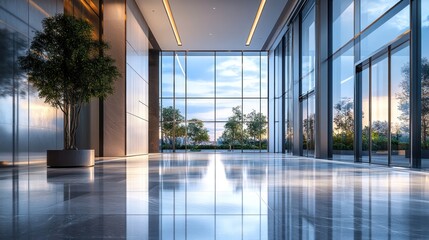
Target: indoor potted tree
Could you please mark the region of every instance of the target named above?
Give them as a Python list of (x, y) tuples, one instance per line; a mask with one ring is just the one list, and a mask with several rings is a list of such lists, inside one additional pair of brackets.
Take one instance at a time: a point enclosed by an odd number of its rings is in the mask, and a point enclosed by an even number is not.
[(61, 110), (64, 115), (64, 150), (47, 150), (47, 165), (53, 167), (88, 166), (94, 166), (94, 150), (78, 150), (76, 146), (76, 133), (79, 123), (79, 117), (82, 106), (90, 101), (92, 97), (104, 98), (113, 92), (113, 83), (120, 74), (111, 57), (105, 54), (108, 44), (100, 40), (93, 38), (93, 29), (90, 23), (85, 20), (63, 14), (59, 14), (46, 18), (42, 21), (43, 27), (42, 31), (37, 31), (25, 56), (19, 58), (20, 67), (28, 73), (28, 81), (39, 91), (39, 97), (44, 98), (45, 102)]

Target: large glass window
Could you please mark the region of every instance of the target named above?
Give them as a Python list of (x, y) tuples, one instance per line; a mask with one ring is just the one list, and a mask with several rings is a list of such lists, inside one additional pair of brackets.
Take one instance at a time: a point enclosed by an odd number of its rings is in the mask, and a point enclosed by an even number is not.
[(187, 97), (192, 97), (201, 98), (206, 97), (214, 98), (214, 92), (215, 90), (214, 85), (215, 67), (214, 63), (215, 59), (213, 52), (189, 52), (187, 55), (186, 67), (187, 71), (187, 80), (186, 78), (187, 86)]
[(162, 80), (161, 89), (161, 93), (163, 97), (173, 97), (174, 89), (173, 79), (174, 75), (174, 69), (173, 71), (174, 62), (173, 53), (171, 52), (164, 52), (162, 53), (161, 62)]
[(162, 52), (161, 57), (161, 119), (162, 150), (179, 151), (198, 151), (205, 150), (232, 151), (236, 150), (253, 151), (266, 151), (267, 145), (267, 68), (267, 53), (262, 52)]
[(362, 133), (362, 144), (361, 149), (362, 153), (361, 160), (363, 162), (369, 162), (370, 140), (370, 84), (369, 67), (365, 66), (363, 71), (360, 73), (361, 83), (361, 88), (362, 94), (361, 98), (362, 114), (361, 119), (362, 117), (362, 123), (361, 127)]
[(391, 164), (408, 167), (409, 165), (409, 144), (410, 140), (409, 123), (409, 114), (410, 84), (409, 71), (410, 49), (407, 43), (402, 45), (402, 46), (392, 51), (391, 56), (391, 78), (390, 87), (391, 91), (390, 96), (391, 121), (390, 125), (391, 131)]
[(332, 24), (332, 49), (334, 53), (335, 51), (353, 38), (354, 34), (354, 0), (332, 0), (332, 19), (333, 17)]
[(243, 72), (242, 63), (242, 57), (240, 52), (239, 54), (232, 52), (224, 52), (216, 54), (216, 97), (242, 98), (242, 70)]
[(385, 55), (376, 60), (371, 67), (371, 161), (374, 163), (387, 164), (388, 158), (387, 159), (388, 151), (388, 120), (389, 112), (388, 71), (388, 60), (387, 55)]
[(302, 22), (301, 33), (301, 55), (302, 53), (301, 60), (301, 93), (304, 94), (314, 89), (315, 85), (315, 76), (314, 72), (315, 62), (315, 9), (313, 5), (307, 14), (303, 16)]
[(354, 145), (354, 59), (353, 48), (352, 47), (334, 59), (332, 65), (332, 119), (333, 131), (332, 135), (333, 139), (333, 155), (334, 159), (345, 159), (353, 161), (354, 157), (353, 147)]
[(315, 11), (314, 2), (308, 2), (306, 8), (309, 9), (302, 12), (301, 19), (301, 59), (300, 68), (301, 66), (300, 84), (301, 88), (300, 93), (302, 112), (302, 128), (303, 136), (302, 134), (303, 154), (305, 156), (314, 156), (315, 144), (315, 126), (314, 122), (315, 118), (315, 99), (314, 95), (315, 81), (315, 49), (316, 45), (315, 30)]

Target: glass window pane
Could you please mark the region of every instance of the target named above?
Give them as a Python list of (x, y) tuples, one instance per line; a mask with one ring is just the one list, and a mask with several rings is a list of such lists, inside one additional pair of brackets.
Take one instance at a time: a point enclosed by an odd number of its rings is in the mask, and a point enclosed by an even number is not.
[(369, 162), (369, 152), (370, 138), (369, 140), (370, 132), (370, 120), (369, 122), (370, 116), (370, 99), (369, 76), (369, 68), (365, 68), (361, 73), (362, 89), (362, 162)]
[(174, 62), (175, 60), (175, 77), (174, 81), (175, 87), (175, 97), (185, 97), (185, 66), (185, 53), (183, 52), (176, 52)]
[(214, 107), (214, 99), (188, 99), (187, 102), (187, 119), (190, 120), (195, 118), (200, 120), (207, 121), (213, 121), (215, 120)]
[(302, 140), (303, 156), (308, 156), (308, 108), (307, 103), (308, 105), (308, 99), (304, 99), (301, 103), (302, 107)]
[(315, 85), (314, 81), (314, 77), (308, 75), (314, 75), (315, 59), (315, 12), (314, 5), (307, 15), (303, 20), (302, 24), (301, 49), (302, 54), (301, 65), (301, 78), (306, 78), (303, 80), (301, 93), (305, 93), (313, 89)]
[(354, 141), (354, 60), (353, 47), (334, 59), (332, 63), (332, 95), (333, 131), (332, 135), (333, 139), (333, 151), (334, 159), (344, 159), (354, 161), (354, 155), (353, 149)]
[(161, 65), (162, 63), (161, 70), (162, 68), (161, 75), (161, 96), (164, 97), (173, 97), (173, 62), (173, 53), (171, 52), (163, 52), (161, 58)]
[(261, 71), (260, 64), (260, 52), (244, 52), (243, 55), (243, 97), (260, 97), (260, 81), (261, 75), (260, 69)]
[(187, 97), (214, 97), (214, 68), (215, 70), (214, 61), (214, 52), (193, 52), (187, 54), (187, 66), (186, 70), (188, 75), (187, 84)]
[(268, 97), (268, 89), (267, 91), (268, 85), (268, 56), (267, 52), (262, 52), (261, 55), (261, 97)]
[(246, 115), (254, 111), (257, 113), (261, 112), (260, 111), (260, 99), (244, 99), (243, 102), (243, 114)]
[(242, 106), (242, 100), (240, 99), (216, 99), (216, 121), (227, 121), (229, 117), (233, 116), (233, 112), (232, 111), (234, 107), (240, 107), (240, 110), (242, 110), (241, 104)]
[(333, 20), (332, 25), (332, 41), (333, 53), (335, 51), (346, 43), (353, 38), (354, 34), (354, 0), (333, 0), (332, 5), (332, 15)]
[(176, 109), (180, 112), (178, 112), (182, 117), (184, 121), (185, 119), (186, 111), (185, 100), (183, 99), (176, 99), (175, 102), (175, 109)]
[(282, 54), (283, 50), (283, 41), (281, 41), (276, 49), (275, 48), (274, 55), (274, 75), (274, 85), (273, 94), (275, 98), (280, 98), (278, 97), (282, 95), (282, 86), (283, 82), (282, 75), (283, 72), (282, 67), (282, 62), (283, 58)]
[(391, 108), (391, 164), (407, 167), (409, 166), (409, 143), (410, 139), (409, 124), (409, 95), (410, 91), (409, 76), (409, 60), (410, 60), (408, 43), (392, 52), (391, 61)]
[(371, 55), (375, 51), (379, 49), (409, 29), (410, 24), (410, 20), (409, 16), (410, 14), (410, 10), (409, 6), (407, 6), (397, 14), (390, 19), (372, 32), (368, 35), (363, 38), (361, 42), (361, 58), (365, 59)]
[(216, 97), (242, 97), (242, 59), (241, 52), (222, 52), (216, 54)]
[[(187, 122), (188, 130), (187, 128), (188, 139), (187, 141), (189, 145), (192, 145), (188, 148), (195, 150), (194, 151), (198, 149), (201, 150), (212, 150), (214, 149), (216, 144), (215, 137), (215, 133), (214, 122), (198, 122), (196, 125), (195, 122), (191, 120)], [(207, 136), (209, 140), (204, 140), (206, 139)], [(207, 134), (203, 133), (206, 132)], [(202, 125), (199, 124), (201, 123)]]
[(375, 61), (371, 68), (372, 72), (371, 81), (371, 141), (372, 139), (371, 148), (371, 163), (387, 164), (388, 136), (389, 129), (388, 128), (388, 86), (388, 59), (386, 55)]
[(261, 112), (263, 115), (268, 117), (268, 100), (266, 99), (261, 99)]
[[(161, 104), (161, 109), (170, 107), (173, 107), (173, 99), (162, 99)], [(160, 115), (162, 112), (160, 109)], [(161, 119), (162, 121), (162, 118)]]
[(307, 144), (308, 156), (310, 157), (314, 157), (315, 149), (315, 96), (314, 94), (308, 98), (308, 121), (306, 127), (307, 125), (307, 132), (308, 140)]
[(382, 15), (388, 10), (396, 4), (400, 0), (361, 0), (360, 8), (361, 10), (361, 30), (365, 29), (365, 28)]

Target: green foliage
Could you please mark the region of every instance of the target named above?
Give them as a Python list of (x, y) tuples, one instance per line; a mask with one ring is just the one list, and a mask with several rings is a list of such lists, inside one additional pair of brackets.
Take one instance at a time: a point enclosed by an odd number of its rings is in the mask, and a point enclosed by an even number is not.
[[(229, 150), (230, 146), (227, 144), (214, 145), (212, 144), (201, 144), (198, 149), (193, 145), (179, 145), (177, 144), (175, 148), (175, 149), (179, 149), (183, 150), (187, 149), (191, 151), (201, 151), (201, 149), (208, 150)], [(267, 149), (267, 141), (265, 140), (261, 142), (261, 147), (249, 144), (245, 144), (241, 145), (242, 144), (233, 145), (232, 148), (236, 149), (251, 150), (256, 150), (263, 149), (261, 150)], [(162, 144), (162, 149), (165, 150), (173, 150), (172, 145), (168, 144)]]
[(246, 115), (246, 119), (247, 133), (249, 137), (253, 138), (253, 141), (255, 141), (262, 138), (262, 136), (266, 134), (267, 130), (266, 128), (267, 122), (266, 116), (261, 113), (257, 113), (254, 109), (253, 111)]
[(229, 145), (231, 150), (233, 146), (235, 144), (240, 144), (243, 140), (245, 137), (245, 133), (243, 129), (243, 115), (240, 106), (237, 106), (232, 108), (233, 115), (229, 117), (227, 122), (224, 126), (224, 131), (222, 135), (223, 142)]
[(28, 73), (28, 80), (39, 92), (39, 96), (52, 106), (60, 109), (64, 114), (64, 149), (75, 149), (76, 130), (78, 126), (78, 121), (81, 108), (84, 103), (88, 103), (93, 97), (104, 98), (113, 92), (113, 84), (120, 74), (111, 57), (104, 54), (108, 47), (107, 43), (92, 38), (93, 27), (87, 21), (63, 14), (59, 14), (52, 17), (44, 18), (42, 31), (37, 31), (26, 55), (18, 59), (22, 69)]
[[(426, 58), (422, 58), (421, 63), (421, 111), (421, 135), (422, 149), (429, 149), (429, 60)], [(410, 113), (410, 106), (409, 102), (410, 96), (410, 68), (409, 64), (405, 64), (402, 68), (403, 81), (400, 83), (401, 91), (396, 97), (399, 101), (398, 109), (402, 112), (400, 119), (408, 125)], [(407, 132), (408, 132), (408, 129), (402, 129)], [(404, 127), (407, 128), (407, 126)]]
[(184, 118), (181, 114), (179, 110), (172, 107), (173, 106), (168, 106), (170, 107), (163, 108), (161, 112), (161, 122), (162, 132), (164, 136), (163, 139), (165, 138), (168, 141), (172, 143), (173, 150), (175, 149), (176, 145), (176, 138), (180, 137), (184, 137), (186, 134), (186, 128), (183, 123), (184, 123)]
[(192, 140), (195, 144), (198, 144), (205, 141), (209, 141), (209, 137), (207, 128), (204, 128), (204, 124), (201, 120), (197, 119), (191, 119), (188, 124), (188, 138)]
[[(266, 127), (267, 123), (266, 117), (262, 113), (258, 113), (254, 110), (247, 115), (243, 115), (240, 106), (232, 107), (232, 116), (229, 117), (227, 122), (224, 126), (224, 131), (222, 137), (223, 143), (228, 145), (231, 150), (238, 146), (244, 149), (252, 149), (256, 147), (250, 143), (254, 144), (261, 141), (267, 131)], [(247, 129), (243, 129), (243, 123), (246, 125)], [(246, 146), (249, 145), (249, 147)]]
[(333, 150), (353, 150), (354, 138), (354, 122), (353, 101), (351, 98), (347, 98), (340, 101), (334, 106), (334, 112), (335, 110), (333, 121), (334, 125), (333, 142)]

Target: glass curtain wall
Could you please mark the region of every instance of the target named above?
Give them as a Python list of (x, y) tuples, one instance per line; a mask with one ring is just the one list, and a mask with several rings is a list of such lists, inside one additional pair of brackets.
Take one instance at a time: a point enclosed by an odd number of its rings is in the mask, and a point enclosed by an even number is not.
[[(316, 109), (315, 98), (316, 91), (326, 91), (319, 94), (329, 96), (328, 114), (330, 118), (330, 144), (322, 145), (322, 153), (326, 152), (334, 159), (368, 162), (399, 166), (410, 166), (411, 149), (410, 108), (416, 101), (421, 103), (421, 128), (422, 150), (423, 166), (429, 157), (429, 118), (426, 109), (425, 99), (429, 99), (426, 87), (427, 72), (426, 67), (429, 57), (429, 47), (425, 43), (429, 41), (429, 1), (419, 0), (421, 18), (420, 25), (421, 34), (420, 39), (411, 38), (411, 19), (419, 17), (412, 13), (417, 5), (410, 5), (411, 0), (329, 0), (329, 8), (314, 8), (314, 1), (307, 1), (296, 16), (287, 26), (288, 30), (277, 45), (273, 47), (270, 57), (274, 62), (270, 84), (275, 85), (272, 91), (276, 98), (285, 97), (283, 101), (278, 100), (270, 116), (274, 116), (276, 120), (273, 124), (274, 134), (279, 134), (283, 130), (286, 152), (289, 147), (290, 132), (299, 135), (294, 144), (302, 144), (299, 149), (296, 145), (294, 151), (308, 157), (314, 156), (316, 134), (323, 138), (322, 134), (314, 128), (318, 126), (314, 118), (315, 113), (326, 109)], [(421, 55), (421, 98), (411, 98), (411, 78), (415, 69), (411, 68), (410, 60)], [(322, 45), (329, 40), (329, 56), (325, 59), (316, 60), (316, 42), (320, 39)], [(320, 74), (321, 79), (329, 78), (329, 89), (315, 89), (316, 78), (315, 67), (318, 63), (322, 70)], [(299, 116), (292, 117), (288, 116), (294, 105), (299, 105), (300, 110), (294, 110)], [(410, 46), (414, 46), (421, 41), (421, 52), (413, 52)], [(330, 13), (328, 26), (324, 25), (325, 10)], [(324, 72), (325, 60), (329, 65), (329, 72)], [(299, 83), (299, 88), (291, 88), (292, 82)], [(315, 25), (320, 26), (320, 31), (316, 31)], [(297, 34), (292, 39), (291, 31)], [(322, 19), (321, 23), (317, 24), (317, 19)], [(325, 53), (322, 49), (320, 57)]]
[(163, 151), (198, 151), (205, 150), (230, 151), (267, 151), (267, 89), (268, 61), (266, 52), (162, 52), (161, 57), (160, 105), (161, 145)]
[(359, 147), (362, 151), (359, 157), (363, 162), (368, 162), (388, 165), (403, 166), (410, 166), (410, 156), (409, 111), (410, 91), (409, 72), (410, 50), (408, 40), (408, 32), (410, 28), (410, 10), (409, 1), (360, 1), (360, 28), (359, 37), (356, 43), (360, 52), (354, 59), (365, 63), (362, 70), (357, 72), (361, 79), (358, 87), (361, 91), (361, 95), (357, 97), (362, 99), (360, 111), (355, 112), (355, 116), (362, 119), (361, 129), (362, 135), (362, 141)]
[[(332, 151), (334, 159), (348, 160), (355, 161), (354, 150), (356, 145), (359, 150), (358, 161), (388, 164), (394, 159), (403, 159), (395, 162), (401, 166), (409, 161), (403, 161), (404, 156), (409, 155), (409, 131), (406, 118), (403, 113), (405, 109), (405, 98), (401, 96), (401, 87), (405, 87), (403, 72), (410, 55), (404, 53), (408, 48), (389, 52), (394, 44), (409, 30), (410, 22), (409, 16), (410, 12), (409, 1), (387, 0), (379, 0), (375, 1), (363, 0), (358, 1), (350, 0), (343, 1), (337, 0), (332, 0), (331, 21), (331, 43), (332, 55), (331, 60), (332, 106)], [(359, 124), (357, 134), (361, 135), (357, 145), (355, 143), (355, 117), (359, 117)], [(361, 69), (355, 73), (355, 64), (360, 62)], [(359, 75), (359, 81), (355, 81), (355, 74)], [(359, 95), (355, 96), (355, 89), (359, 89)], [(360, 108), (355, 112), (356, 105)]]

